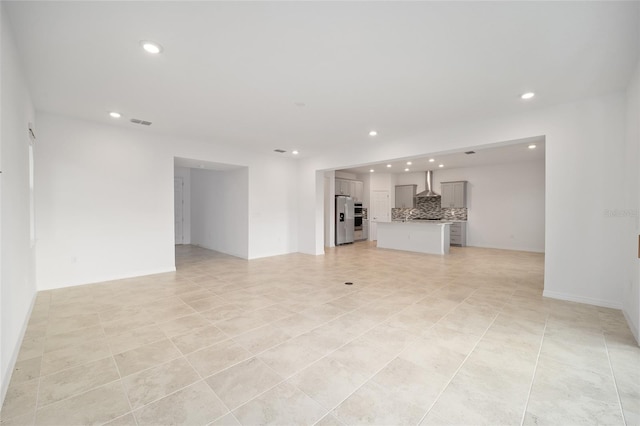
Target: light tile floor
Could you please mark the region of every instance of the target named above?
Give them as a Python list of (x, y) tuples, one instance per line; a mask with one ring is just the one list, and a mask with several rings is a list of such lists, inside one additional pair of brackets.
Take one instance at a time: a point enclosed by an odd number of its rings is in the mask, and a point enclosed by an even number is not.
[(640, 352), (620, 311), (543, 298), (543, 254), (471, 248), (454, 248), (444, 257), (377, 249), (371, 242), (330, 249), (324, 257), (296, 254), (246, 261), (189, 245), (176, 248), (178, 272), (43, 292), (38, 295), (1, 414), (2, 425), (29, 424), (67, 425), (80, 424), (141, 425), (185, 424), (244, 425), (270, 424), (333, 425), (369, 424), (388, 425), (505, 425), (640, 424)]

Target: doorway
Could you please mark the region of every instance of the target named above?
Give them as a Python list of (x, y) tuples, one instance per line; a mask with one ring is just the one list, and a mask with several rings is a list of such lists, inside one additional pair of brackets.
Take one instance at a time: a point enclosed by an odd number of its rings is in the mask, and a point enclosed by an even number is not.
[(248, 258), (248, 196), (249, 192), (247, 167), (174, 157), (174, 209), (175, 245), (193, 245), (242, 258)]

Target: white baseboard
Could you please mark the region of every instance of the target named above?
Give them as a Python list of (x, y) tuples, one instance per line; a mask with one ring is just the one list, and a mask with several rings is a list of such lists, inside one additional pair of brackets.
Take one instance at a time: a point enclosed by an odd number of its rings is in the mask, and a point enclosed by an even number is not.
[(636, 341), (640, 347), (640, 334), (638, 328), (637, 328), (635, 323), (631, 320), (627, 314), (627, 312), (623, 309), (622, 311), (625, 318), (631, 331)]
[(617, 309), (622, 309), (622, 305), (620, 302), (616, 302), (612, 301), (579, 296), (544, 290), (543, 292), (543, 296), (546, 297), (562, 300), (586, 304), (610, 308)]
[(130, 278), (172, 272), (176, 271), (175, 265), (171, 267), (154, 269), (134, 271), (118, 274), (99, 276), (93, 277), (87, 280), (80, 280), (76, 282), (70, 282), (63, 285), (41, 287), (39, 285), (37, 291), (51, 290), (82, 285), (85, 285)]
[(212, 247), (206, 244), (198, 243), (199, 244), (193, 243), (192, 244), (192, 245), (210, 250), (225, 254), (242, 259), (247, 260), (249, 258), (245, 255), (225, 250), (222, 250), (219, 248)]
[(484, 248), (502, 250), (517, 251), (535, 253), (540, 253), (544, 254), (545, 252), (544, 248), (542, 249), (537, 248), (521, 247), (507, 247), (503, 246), (481, 245), (475, 245), (468, 243), (466, 247)]
[[(2, 372), (2, 383), (0, 391), (0, 408), (3, 404), (15, 366), (22, 344), (35, 303), (38, 294), (37, 291), (33, 294), (29, 309), (23, 323), (19, 338), (14, 349), (13, 347), (7, 371)], [(3, 353), (4, 351), (8, 348), (3, 348)]]

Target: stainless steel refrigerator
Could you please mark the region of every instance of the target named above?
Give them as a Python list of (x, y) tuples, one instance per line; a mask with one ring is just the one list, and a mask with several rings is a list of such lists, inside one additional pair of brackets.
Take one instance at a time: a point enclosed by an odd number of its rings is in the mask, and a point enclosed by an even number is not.
[(353, 243), (354, 239), (354, 201), (351, 197), (345, 196), (335, 196), (335, 218), (336, 222), (335, 229), (335, 244), (338, 245), (350, 243)]

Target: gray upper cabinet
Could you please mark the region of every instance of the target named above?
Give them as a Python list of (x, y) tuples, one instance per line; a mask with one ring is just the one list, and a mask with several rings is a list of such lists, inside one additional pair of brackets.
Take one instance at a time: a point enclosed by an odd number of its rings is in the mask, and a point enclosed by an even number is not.
[(415, 198), (417, 187), (414, 183), (413, 185), (397, 185), (395, 188), (395, 208), (415, 208)]
[(345, 195), (349, 196), (350, 194), (350, 181), (341, 179), (336, 179), (335, 182), (335, 194), (338, 195)]
[(441, 208), (460, 208), (467, 207), (467, 186), (466, 188), (467, 181), (459, 181), (455, 182), (441, 182)]
[(362, 181), (352, 181), (353, 186), (354, 190), (352, 191), (351, 195), (354, 199), (355, 202), (359, 202), (362, 203), (363, 201), (364, 190), (364, 186)]
[(355, 202), (362, 202), (364, 193), (363, 182), (353, 180), (335, 178), (335, 195), (344, 195), (348, 196), (353, 197)]

